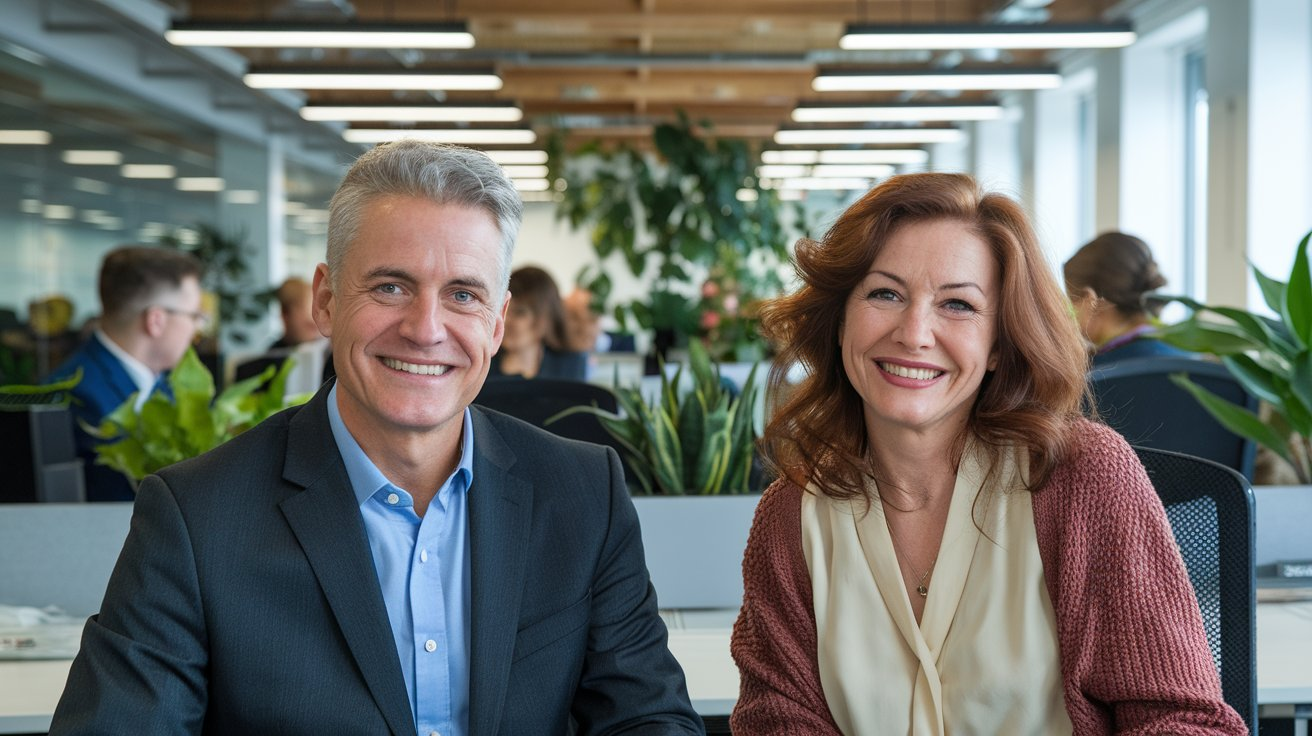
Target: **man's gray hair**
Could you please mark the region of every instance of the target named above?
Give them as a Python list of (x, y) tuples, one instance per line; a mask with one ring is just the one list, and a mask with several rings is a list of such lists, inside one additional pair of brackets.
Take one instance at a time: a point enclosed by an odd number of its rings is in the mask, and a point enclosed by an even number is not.
[(327, 255), (330, 280), (335, 286), (348, 249), (356, 238), (364, 209), (372, 200), (387, 196), (403, 196), (427, 199), (437, 203), (482, 208), (496, 221), (501, 238), (501, 251), (497, 293), (503, 295), (508, 286), (513, 251), (523, 214), (522, 199), (500, 165), (480, 151), (463, 147), (406, 139), (378, 145), (359, 157), (347, 173), (330, 202)]

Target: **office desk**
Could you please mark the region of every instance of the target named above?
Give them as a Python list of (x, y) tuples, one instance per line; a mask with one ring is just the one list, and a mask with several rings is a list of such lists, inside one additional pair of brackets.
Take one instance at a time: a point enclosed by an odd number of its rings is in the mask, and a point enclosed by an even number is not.
[[(1312, 602), (1293, 603), (1264, 603), (1257, 606), (1258, 652), (1258, 702), (1262, 705), (1312, 705)], [(731, 710), (738, 696), (738, 674), (729, 652), (731, 613), (715, 619), (727, 624), (721, 627), (671, 627), (669, 648), (685, 670), (691, 698), (697, 711), (706, 716), (727, 715)], [(67, 660), (0, 662), (0, 734), (46, 732), (72, 661)]]

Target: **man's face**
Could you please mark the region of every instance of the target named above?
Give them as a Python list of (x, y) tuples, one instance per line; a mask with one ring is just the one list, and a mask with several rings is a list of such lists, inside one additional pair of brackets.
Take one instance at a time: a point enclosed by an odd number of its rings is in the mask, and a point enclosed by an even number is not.
[(365, 206), (354, 242), (347, 251), (338, 279), (328, 280), (326, 266), (321, 264), (314, 277), (314, 315), (321, 333), (331, 338), (338, 383), (338, 403), (344, 422), (365, 450), (432, 435), (458, 439), (463, 411), (479, 392), (503, 335), (507, 301), (497, 286), (501, 236), (492, 215), (479, 208), (439, 204), (423, 198), (384, 195)]
[(156, 372), (163, 372), (176, 366), (203, 328), (207, 317), (202, 308), (202, 295), (198, 279), (194, 277), (185, 277), (177, 288), (164, 293), (152, 307), (164, 311), (160, 328), (146, 357), (146, 364)]

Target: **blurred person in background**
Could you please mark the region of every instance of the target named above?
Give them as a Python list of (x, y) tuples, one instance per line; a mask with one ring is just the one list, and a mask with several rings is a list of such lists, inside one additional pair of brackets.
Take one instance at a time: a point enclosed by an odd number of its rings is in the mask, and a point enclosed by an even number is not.
[(526, 265), (514, 271), (509, 280), (510, 299), (503, 341), (491, 364), (489, 378), (508, 377), (585, 380), (587, 367), (586, 353), (570, 350), (563, 305), (556, 283), (545, 269)]
[(1084, 335), (1093, 346), (1093, 365), (1140, 357), (1163, 356), (1193, 356), (1189, 353), (1144, 335), (1155, 329), (1150, 320), (1158, 316), (1165, 303), (1148, 298), (1149, 294), (1168, 283), (1160, 272), (1147, 244), (1138, 237), (1118, 232), (1109, 232), (1100, 235), (1079, 249), (1063, 266), (1066, 288)]
[[(97, 286), (102, 309), (98, 324), (86, 341), (46, 379), (46, 383), (62, 380), (81, 370), (83, 378), (73, 390), (73, 419), (95, 425), (134, 394), (138, 411), (156, 389), (168, 391), (166, 374), (178, 363), (198, 334), (208, 325), (208, 315), (202, 310), (201, 277), (204, 267), (193, 255), (169, 249), (143, 246), (125, 246), (114, 249), (103, 258)], [(77, 426), (74, 431), (78, 455), (83, 460), (88, 501), (132, 501), (136, 490), (120, 472), (95, 464), (97, 439)]]

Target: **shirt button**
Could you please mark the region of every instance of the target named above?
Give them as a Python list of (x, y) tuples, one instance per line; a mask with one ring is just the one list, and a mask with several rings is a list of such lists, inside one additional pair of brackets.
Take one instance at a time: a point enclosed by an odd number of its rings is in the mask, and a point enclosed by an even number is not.
[(426, 651), (431, 653), (435, 651), (437, 647), (436, 641), (430, 639), (425, 642), (424, 647)]
[(428, 559), (428, 553), (426, 549), (422, 549), (420, 553), (420, 559), (421, 563), (426, 563)]
[(390, 493), (387, 497), (387, 502), (392, 505), (396, 505), (399, 501), (399, 496), (394, 493)]

